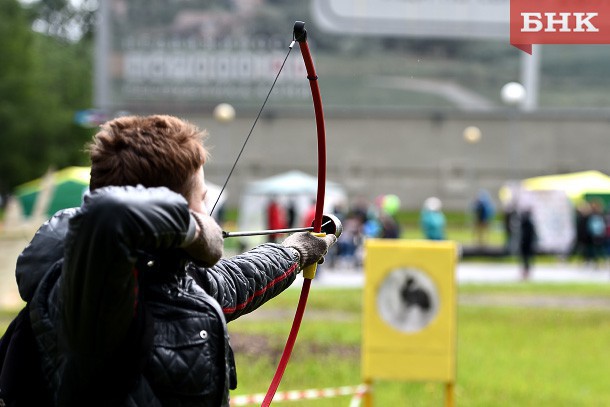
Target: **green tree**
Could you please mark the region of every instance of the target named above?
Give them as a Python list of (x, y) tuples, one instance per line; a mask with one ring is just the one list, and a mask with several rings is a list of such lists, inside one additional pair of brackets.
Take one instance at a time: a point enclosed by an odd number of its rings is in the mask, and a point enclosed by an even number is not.
[(30, 12), (30, 19), (36, 31), (45, 35), (71, 41), (77, 41), (83, 38), (92, 38), (94, 30), (95, 20), (95, 12), (99, 6), (98, 0), (80, 0), (77, 2), (70, 0), (36, 0), (28, 4), (27, 10)]
[(77, 127), (73, 122), (74, 111), (90, 105), (91, 95), (91, 66), (90, 49), (86, 41), (71, 44), (55, 37), (34, 33), (28, 14), (16, 0), (2, 0), (0, 4), (0, 55), (4, 56), (0, 67), (0, 122), (2, 126), (0, 132), (0, 194), (7, 195), (18, 184), (40, 176), (51, 166), (59, 168), (64, 166), (81, 164), (87, 161), (81, 147), (90, 136), (90, 131)]

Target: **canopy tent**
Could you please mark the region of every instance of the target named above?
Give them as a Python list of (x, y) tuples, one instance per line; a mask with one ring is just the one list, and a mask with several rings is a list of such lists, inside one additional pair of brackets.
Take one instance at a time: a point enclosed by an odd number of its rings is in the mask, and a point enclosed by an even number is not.
[[(42, 214), (50, 216), (62, 209), (80, 206), (84, 194), (88, 189), (90, 178), (90, 167), (78, 167), (74, 166), (50, 173), (43, 177), (28, 182), (18, 186), (15, 190), (15, 194), (21, 204), (24, 216), (29, 217), (34, 213), (37, 205), (41, 205), (40, 198), (45, 201), (41, 204), (47, 208), (42, 208)], [(217, 199), (220, 192), (220, 187), (214, 184), (206, 182), (208, 189), (205, 201), (206, 206), (210, 209)], [(218, 205), (222, 206), (227, 197), (225, 192), (218, 201)]]
[(586, 171), (555, 175), (539, 176), (505, 184), (499, 191), (499, 197), (504, 204), (513, 203), (517, 200), (518, 191), (561, 191), (570, 199), (573, 204), (576, 204), (582, 200), (587, 200), (593, 197), (600, 197), (607, 203), (610, 198), (610, 177), (596, 170)]
[(221, 187), (206, 180), (207, 193), (204, 199), (204, 203), (209, 213), (214, 208), (212, 215), (216, 221), (222, 221), (222, 217), (220, 214), (225, 203), (228, 197), (227, 191), (223, 191), (221, 196)]
[[(287, 209), (290, 204), (295, 207), (295, 224), (287, 226), (302, 227), (304, 222), (302, 218), (315, 200), (317, 192), (317, 178), (303, 172), (294, 170), (264, 179), (250, 182), (246, 187), (241, 198), (237, 225), (240, 230), (254, 230), (267, 229), (266, 209), (272, 199), (276, 199), (282, 207)], [(324, 213), (332, 213), (334, 208), (338, 205), (346, 203), (347, 196), (343, 188), (335, 182), (327, 181), (326, 185)], [(240, 238), (243, 244), (250, 247), (265, 242), (266, 236), (253, 236)]]
[(39, 198), (46, 194), (49, 194), (46, 208), (42, 208), (44, 214), (50, 216), (59, 210), (71, 207), (80, 206), (84, 192), (88, 189), (90, 174), (90, 167), (68, 167), (61, 170), (50, 173), (46, 176), (25, 183), (16, 187), (15, 194), (22, 206), (24, 215), (29, 218), (35, 211), (34, 209)]
[(610, 177), (598, 171), (592, 170), (587, 171), (556, 175), (552, 175), (536, 177), (523, 180), (521, 184), (526, 190), (557, 190), (564, 191), (569, 198), (575, 203), (592, 195), (610, 195)]

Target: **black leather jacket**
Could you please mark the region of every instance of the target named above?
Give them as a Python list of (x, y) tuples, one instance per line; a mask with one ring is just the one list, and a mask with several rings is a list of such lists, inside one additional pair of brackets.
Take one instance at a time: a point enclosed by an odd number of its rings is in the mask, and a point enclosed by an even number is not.
[(180, 248), (194, 226), (185, 198), (164, 188), (108, 187), (88, 195), (82, 207), (60, 211), (41, 227), (18, 259), (16, 272), (19, 290), (23, 300), (29, 303), (32, 325), (42, 360), (42, 369), (52, 394), (51, 405), (171, 406), (227, 406), (229, 390), (236, 387), (235, 368), (226, 323), (257, 308), (284, 290), (293, 282), (298, 271), (298, 255), (291, 249), (275, 244), (263, 244), (241, 255), (221, 260), (212, 268), (199, 267)]

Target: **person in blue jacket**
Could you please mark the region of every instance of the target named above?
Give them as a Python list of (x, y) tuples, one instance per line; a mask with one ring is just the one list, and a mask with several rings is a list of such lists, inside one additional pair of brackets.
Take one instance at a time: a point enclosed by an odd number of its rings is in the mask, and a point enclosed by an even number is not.
[(446, 239), (445, 231), (446, 227), (446, 221), (445, 216), (442, 211), (442, 203), (440, 199), (436, 197), (430, 197), (425, 200), (420, 215), (420, 225), (425, 238), (431, 240), (442, 240)]

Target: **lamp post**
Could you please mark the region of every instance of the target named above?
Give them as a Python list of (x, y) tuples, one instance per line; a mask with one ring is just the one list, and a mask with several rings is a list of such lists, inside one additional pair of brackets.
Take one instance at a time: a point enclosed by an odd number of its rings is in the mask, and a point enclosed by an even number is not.
[[(466, 142), (471, 145), (476, 145), (480, 140), (482, 135), (481, 131), (478, 127), (474, 126), (467, 126), (463, 131), (463, 137)], [(476, 149), (475, 152), (475, 157), (469, 160), (468, 170), (469, 168), (469, 178), (470, 188), (473, 188), (475, 184), (475, 169)], [(472, 154), (468, 154), (469, 156)]]
[[(467, 150), (472, 150), (467, 153), (468, 160), (467, 164), (468, 178), (468, 186), (469, 196), (473, 196), (476, 190), (476, 161), (480, 155), (476, 154), (478, 149), (473, 147), (482, 139), (482, 133), (479, 127), (470, 125), (464, 129), (462, 135), (465, 142), (472, 146)], [(467, 204), (466, 215), (465, 219), (469, 219), (468, 214), (469, 216), (470, 211)]]
[[(217, 160), (220, 162), (230, 163), (229, 154), (232, 150), (229, 134), (229, 124), (234, 121), (236, 114), (235, 108), (230, 103), (219, 103), (213, 110), (213, 118), (220, 124), (216, 136), (218, 141), (218, 145), (222, 145), (218, 152), (220, 157), (226, 155), (225, 159)], [(219, 203), (220, 207), (218, 211), (213, 212), (213, 215), (219, 223), (223, 221), (224, 214), (222, 208), (225, 197), (214, 196), (209, 192), (209, 204), (207, 201), (205, 205), (210, 205), (208, 209), (210, 210), (214, 209), (215, 202)], [(229, 167), (227, 167), (225, 174), (230, 174)], [(220, 193), (221, 189), (217, 191)]]
[[(229, 155), (231, 151), (231, 144), (229, 134), (229, 126), (234, 120), (236, 116), (236, 110), (230, 103), (220, 103), (213, 108), (213, 116), (217, 123), (219, 124), (214, 138), (217, 140), (217, 146), (219, 147), (217, 151), (218, 156), (223, 162), (230, 163)], [(223, 160), (223, 155), (226, 155), (225, 159)]]
[(517, 149), (518, 139), (517, 141), (518, 131), (517, 125), (518, 123), (518, 115), (519, 111), (526, 99), (526, 91), (523, 85), (517, 82), (509, 82), (504, 85), (501, 90), (501, 97), (503, 102), (510, 107), (509, 116), (509, 139), (510, 160), (509, 164), (511, 177), (516, 178), (517, 171), (515, 171), (517, 164), (518, 154)]
[[(515, 82), (509, 82), (502, 87), (501, 92), (502, 101), (509, 106), (509, 144), (510, 155), (509, 157), (510, 175), (514, 182), (518, 182), (517, 177), (518, 141), (518, 120), (519, 110), (523, 108), (526, 100), (526, 90), (522, 84)], [(508, 250), (513, 254), (517, 252), (517, 243), (519, 239), (520, 230), (518, 217), (512, 216), (508, 220), (509, 224), (508, 227), (510, 231), (510, 239), (507, 243)], [(514, 205), (514, 209), (518, 211), (518, 202), (514, 201), (510, 205)], [(512, 209), (510, 207), (505, 209), (507, 217)]]

